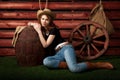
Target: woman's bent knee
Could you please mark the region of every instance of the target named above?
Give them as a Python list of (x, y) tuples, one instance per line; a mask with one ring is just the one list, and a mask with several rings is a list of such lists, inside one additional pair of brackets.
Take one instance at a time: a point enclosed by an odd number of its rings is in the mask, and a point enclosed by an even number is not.
[(43, 60), (43, 65), (44, 65), (50, 68), (57, 68), (59, 63), (59, 61), (52, 58), (48, 58), (50, 57), (46, 58)]
[(50, 65), (50, 61), (49, 58), (45, 58), (43, 61), (43, 65), (47, 66)]

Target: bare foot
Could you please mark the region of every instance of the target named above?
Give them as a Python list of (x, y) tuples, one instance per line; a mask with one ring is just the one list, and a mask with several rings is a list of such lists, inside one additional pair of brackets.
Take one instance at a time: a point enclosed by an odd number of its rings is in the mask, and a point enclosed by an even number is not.
[(114, 68), (112, 64), (108, 62), (97, 62), (96, 64), (98, 68), (111, 69), (113, 69)]

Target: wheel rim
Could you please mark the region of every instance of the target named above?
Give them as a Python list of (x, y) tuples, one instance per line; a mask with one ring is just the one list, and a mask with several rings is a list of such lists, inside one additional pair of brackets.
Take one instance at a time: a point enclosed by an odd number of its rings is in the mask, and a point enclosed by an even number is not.
[(109, 42), (109, 37), (107, 32), (104, 27), (99, 24), (95, 23), (96, 22), (87, 21), (85, 22), (84, 22), (76, 27), (77, 28), (74, 28), (70, 36), (70, 39), (69, 40), (73, 45), (78, 53), (77, 52), (77, 56), (81, 58), (82, 59), (89, 60), (98, 58), (100, 56), (107, 50)]

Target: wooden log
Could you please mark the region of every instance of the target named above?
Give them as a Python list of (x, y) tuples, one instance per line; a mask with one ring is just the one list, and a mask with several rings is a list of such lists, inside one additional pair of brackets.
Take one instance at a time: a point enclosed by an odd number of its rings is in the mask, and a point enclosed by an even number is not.
[[(104, 53), (103, 54), (103, 55), (107, 55), (111, 56), (114, 55), (118, 55), (119, 57), (120, 53), (119, 55), (120, 51), (119, 48), (110, 48)], [(76, 50), (76, 53), (79, 58), (79, 50)]]
[[(9, 29), (16, 28), (16, 27), (21, 25), (22, 26), (27, 25), (28, 22), (32, 20), (0, 20), (0, 28), (4, 28)], [(34, 21), (33, 19), (32, 22)]]
[(2, 48), (9, 47), (13, 47), (12, 44), (12, 40), (10, 39), (0, 39), (0, 47), (4, 47)]
[[(12, 44), (12, 39), (0, 39), (0, 47), (4, 47), (2, 48), (7, 47), (13, 47)], [(111, 39), (109, 43), (109, 47), (120, 47), (120, 44), (119, 46), (120, 42), (120, 39)], [(76, 45), (76, 43), (72, 44), (75, 45)]]
[[(26, 11), (22, 12), (24, 11), (20, 12), (16, 11), (17, 12), (9, 11), (4, 11), (6, 12), (1, 11), (0, 15), (0, 19), (37, 19), (36, 15), (37, 11), (32, 12), (34, 11), (29, 12), (31, 11)], [(58, 12), (54, 12), (56, 13), (56, 19), (65, 19), (63, 20), (68, 19), (75, 19), (73, 20), (78, 19), (76, 20), (81, 19), (79, 20), (84, 19), (89, 19), (90, 13), (91, 12), (85, 11), (75, 11), (77, 12), (67, 11), (64, 12), (62, 11)], [(111, 11), (113, 12), (109, 11), (105, 11), (106, 15), (109, 19), (119, 19), (120, 17), (120, 11)], [(111, 15), (111, 14), (115, 14), (116, 15)]]
[[(88, 1), (84, 2), (81, 1), (77, 2), (49, 2), (48, 8), (55, 10), (79, 10), (77, 9), (86, 10), (90, 10), (97, 4), (95, 3), (100, 3), (98, 2), (89, 1), (87, 2)], [(0, 8), (1, 9), (21, 9), (24, 10), (22, 9), (27, 10), (38, 10), (39, 9), (38, 2), (2, 2), (1, 0), (0, 5), (1, 3)], [(118, 1), (103, 1), (104, 8), (110, 10), (112, 9), (119, 10), (120, 6), (120, 4), (119, 6), (120, 2)], [(42, 8), (44, 8), (45, 4), (44, 2), (42, 3), (40, 4), (42, 4)]]
[(14, 48), (0, 48), (0, 56), (15, 56), (15, 52)]
[[(15, 56), (16, 54), (15, 53), (15, 49), (13, 48), (0, 48), (0, 56)], [(119, 48), (109, 48), (103, 55), (120, 55), (119, 52), (120, 54), (120, 52)], [(76, 50), (76, 54), (79, 54), (79, 51)]]
[[(0, 28), (4, 28), (9, 29), (16, 28), (16, 27), (21, 25), (22, 26), (23, 25), (24, 26), (25, 24), (26, 26), (28, 22), (37, 22), (37, 20), (0, 20)], [(57, 20), (56, 22), (55, 20), (56, 26), (57, 24), (59, 28), (65, 28), (63, 27), (67, 28), (71, 28), (78, 25), (79, 24), (81, 24), (79, 23), (85, 20), (77, 21), (67, 20), (69, 21), (65, 20), (60, 21), (62, 20)]]
[[(8, 31), (0, 31), (0, 38), (3, 39), (1, 38), (6, 39), (12, 39), (15, 31), (14, 30), (10, 30)], [(60, 30), (60, 32), (63, 38), (68, 38), (70, 34), (72, 31), (73, 30), (69, 30), (65, 29), (67, 30)], [(116, 38), (119, 39), (120, 38), (119, 34), (120, 36), (119, 30), (115, 31), (111, 36), (110, 34), (110, 39), (112, 38)]]
[(37, 19), (36, 15), (36, 11), (32, 12), (34, 11), (28, 12), (30, 11), (23, 11), (25, 12), (21, 11), (22, 12), (15, 11), (17, 12), (9, 11), (4, 11), (6, 12), (1, 11), (0, 14), (0, 18), (3, 19), (12, 19), (10, 18), (15, 19)]
[[(15, 30), (3, 31), (1, 29), (0, 34), (0, 39), (3, 39), (1, 38), (6, 39), (12, 39), (14, 35)], [(72, 30), (68, 30), (67, 29), (63, 30), (60, 30), (60, 32), (63, 38), (68, 38), (69, 37), (71, 32), (72, 32)], [(112, 38), (119, 39), (120, 38), (119, 34), (120, 36), (119, 30), (117, 30), (111, 35), (110, 36), (110, 40)]]
[[(73, 30), (60, 30), (60, 32), (63, 38), (69, 38), (70, 34), (72, 31)], [(110, 35), (109, 34), (109, 39), (120, 39), (120, 35), (119, 37), (120, 34), (119, 31), (120, 30), (116, 31)]]
[[(20, 26), (24, 25), (22, 26), (27, 25), (28, 22), (37, 22), (37, 20), (0, 20), (0, 29), (4, 28), (5, 29), (13, 29), (14, 28), (15, 30), (16, 27), (22, 25)], [(73, 29), (74, 28), (78, 25), (84, 21), (89, 21), (87, 20), (56, 20), (54, 21), (56, 25), (58, 25), (59, 28), (64, 28), (62, 29), (66, 28), (70, 28)], [(119, 24), (120, 26), (120, 20), (112, 20), (111, 22), (113, 26), (116, 30), (120, 30)]]
[[(27, 11), (23, 12), (20, 12), (16, 11), (18, 12), (1, 12), (0, 14), (0, 18), (3, 19), (37, 19), (36, 15), (37, 11), (32, 12), (34, 11), (31, 12)], [(56, 14), (56, 19), (88, 19), (88, 17), (89, 13), (87, 12), (73, 12), (69, 11), (67, 12), (55, 12)]]
[(0, 39), (4, 38), (2, 39), (8, 39), (13, 38), (13, 36), (15, 31), (0, 31)]
[(119, 47), (117, 48), (111, 47), (113, 48), (110, 48), (106, 51), (104, 55), (118, 55), (119, 57), (120, 53), (120, 48)]

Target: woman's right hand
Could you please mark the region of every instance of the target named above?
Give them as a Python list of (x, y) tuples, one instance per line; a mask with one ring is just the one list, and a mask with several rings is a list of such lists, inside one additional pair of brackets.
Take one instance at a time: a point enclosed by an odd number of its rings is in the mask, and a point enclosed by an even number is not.
[(39, 33), (41, 29), (41, 27), (39, 23), (34, 23), (36, 22), (32, 23), (34, 22), (28, 22), (28, 26), (33, 26), (34, 29)]
[(32, 22), (28, 22), (27, 25), (30, 26), (35, 26), (40, 23)]

